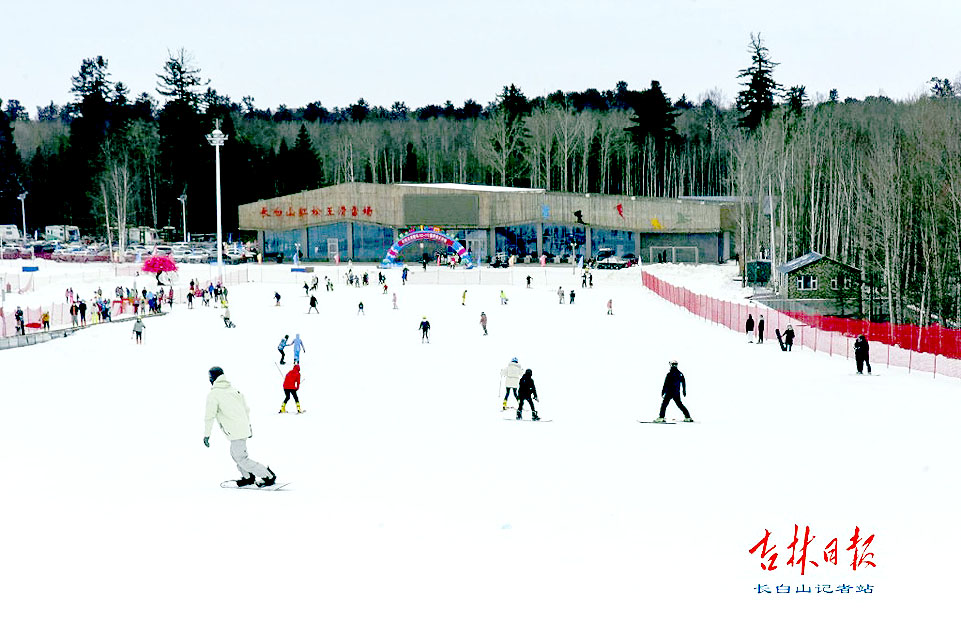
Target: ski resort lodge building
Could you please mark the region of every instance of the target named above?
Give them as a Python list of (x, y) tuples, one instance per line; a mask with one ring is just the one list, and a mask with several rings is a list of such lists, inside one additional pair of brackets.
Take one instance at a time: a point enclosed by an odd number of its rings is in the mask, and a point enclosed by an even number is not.
[[(643, 261), (718, 262), (732, 258), (737, 205), (732, 199), (692, 198), (672, 199), (552, 192), (541, 189), (514, 188), (456, 184), (391, 184), (347, 183), (240, 205), (239, 229), (257, 232), (259, 247), (268, 257), (282, 255), (287, 261), (299, 250), (304, 260), (381, 261), (399, 237), (411, 230), (437, 228), (460, 242), (477, 262), (487, 261), (496, 253), (514, 254), (523, 262), (546, 254), (550, 262), (576, 256), (594, 257), (600, 248), (610, 248), (618, 257), (633, 253)], [(444, 248), (438, 243), (413, 243), (403, 248), (399, 258), (410, 261)]]

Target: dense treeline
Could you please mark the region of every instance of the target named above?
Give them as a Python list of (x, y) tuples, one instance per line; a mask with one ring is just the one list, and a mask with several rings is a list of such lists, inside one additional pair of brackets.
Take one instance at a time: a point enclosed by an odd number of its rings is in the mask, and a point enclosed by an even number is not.
[(221, 155), (225, 230), (236, 230), (237, 204), (342, 182), (454, 182), (546, 188), (551, 190), (649, 196), (742, 196), (738, 243), (742, 257), (773, 257), (777, 264), (813, 249), (860, 269), (863, 283), (885, 299), (893, 321), (957, 319), (961, 310), (961, 139), (961, 103), (948, 80), (932, 78), (932, 95), (901, 103), (882, 98), (838, 101), (836, 90), (821, 104), (810, 105), (802, 85), (783, 90), (774, 80), (775, 66), (759, 37), (751, 36), (751, 64), (739, 73), (744, 88), (731, 108), (710, 94), (693, 103), (683, 96), (672, 102), (656, 81), (640, 92), (622, 83), (607, 91), (561, 92), (530, 98), (512, 84), (484, 107), (475, 101), (410, 108), (397, 101), (389, 108), (369, 105), (362, 99), (347, 107), (326, 109), (320, 101), (296, 108), (259, 109), (249, 95), (236, 102), (211, 88), (183, 50), (171, 55), (156, 78), (162, 105), (145, 93), (132, 100), (122, 82), (112, 82), (104, 58), (85, 59), (70, 84), (75, 103), (42, 107), (32, 121), (15, 99), (0, 104), (0, 209), (4, 222), (18, 221), (18, 193), (28, 190), (28, 226), (32, 229), (55, 223), (77, 224), (87, 233), (114, 234), (124, 225), (181, 226), (181, 196), (186, 195), (189, 230), (206, 233), (214, 228), (214, 156), (204, 137), (218, 123), (229, 139)]

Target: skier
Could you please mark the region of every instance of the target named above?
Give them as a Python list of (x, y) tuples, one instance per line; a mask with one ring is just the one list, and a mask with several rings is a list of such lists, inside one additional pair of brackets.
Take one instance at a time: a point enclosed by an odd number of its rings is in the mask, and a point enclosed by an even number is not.
[(669, 402), (673, 400), (685, 416), (684, 422), (689, 422), (693, 421), (688, 411), (681, 401), (681, 392), (686, 397), (686, 382), (684, 376), (677, 368), (678, 361), (670, 361), (670, 369), (665, 378), (662, 388), (662, 395), (663, 399), (660, 407), (659, 416), (654, 422), (661, 423), (665, 422), (665, 412)]
[(860, 334), (856, 339), (854, 343), (854, 350), (856, 362), (857, 374), (863, 374), (863, 368), (866, 364), (868, 373), (871, 374), (871, 366), (869, 360), (869, 343), (864, 334)]
[(317, 299), (315, 295), (311, 295), (309, 303), (310, 306), (308, 310), (308, 315), (312, 311), (319, 313), (319, 309), (317, 307)]
[(280, 304), (281, 296), (276, 290), (274, 295), (275, 301), (275, 306), (279, 306)]
[(559, 300), (559, 304), (563, 304), (564, 302), (564, 290), (562, 286), (559, 286), (557, 293), (558, 295)]
[(575, 300), (575, 291), (572, 287), (569, 293), (569, 303), (573, 305)]
[(22, 308), (18, 305), (16, 310), (14, 314), (15, 318), (15, 327), (16, 331), (23, 335), (25, 334), (25, 329), (24, 314)]
[(531, 410), (533, 421), (538, 421), (539, 417), (534, 405), (533, 401), (538, 399), (535, 385), (532, 376), (532, 369), (527, 369), (519, 380), (518, 401), (518, 407), (516, 415), (516, 419), (520, 420), (522, 417), (522, 411), (525, 399), (529, 403)]
[(41, 316), (41, 320), (44, 330), (50, 330), (50, 315), (48, 311), (44, 311)]
[(386, 294), (388, 290), (388, 286), (386, 282), (385, 281), (382, 285), (383, 289), (382, 293), (385, 294)]
[(236, 326), (233, 323), (230, 318), (230, 312), (229, 307), (225, 307), (224, 310), (223, 318), (226, 328), (232, 328)]
[(485, 313), (481, 311), (480, 322), (481, 327), (482, 326), (485, 337), (488, 333), (487, 330), (487, 317)]
[(133, 329), (133, 335), (135, 336), (137, 345), (142, 343), (142, 333), (145, 327), (142, 321), (142, 317), (138, 316), (134, 324)]
[(518, 387), (520, 379), (522, 375), (522, 369), (518, 362), (518, 360), (515, 356), (506, 367), (501, 370), (501, 376), (505, 382), (505, 394), (503, 402), (503, 409), (507, 409), (507, 400), (512, 391), (516, 402), (518, 398)]
[(303, 287), (305, 291), (305, 296), (309, 295), (309, 286), (307, 282), (305, 281), (303, 285)]
[(582, 278), (581, 287), (586, 289), (587, 285), (587, 274), (586, 269), (582, 274)]
[(758, 344), (762, 344), (764, 339), (764, 330), (765, 324), (763, 315), (760, 315), (759, 320), (757, 324), (758, 336)]
[(295, 339), (291, 344), (294, 349), (294, 363), (299, 365), (300, 359), (300, 355), (301, 351), (305, 352), (306, 351), (303, 343), (298, 332), (298, 334), (295, 334)]
[(280, 409), (279, 413), (286, 413), (286, 404), (292, 395), (296, 405), (298, 415), (303, 412), (300, 405), (297, 392), (300, 386), (300, 366), (296, 363), (284, 378), (283, 386), (285, 397)]
[(407, 280), (409, 271), (407, 267), (405, 266), (402, 271), (402, 285), (406, 285)]
[(419, 325), (419, 328), (422, 333), (422, 343), (426, 342), (429, 343), (429, 336), (430, 324), (425, 315)]
[(506, 295), (502, 289), (499, 296), (500, 298), (500, 303), (503, 305), (507, 305), (508, 301), (508, 299)]
[(750, 343), (754, 343), (752, 338), (755, 326), (755, 322), (751, 314), (749, 312), (748, 318), (745, 325), (746, 333)]
[(593, 273), (589, 271), (588, 276), (588, 282), (589, 288), (593, 288)]
[(249, 458), (247, 453), (246, 440), (252, 436), (249, 415), (249, 407), (243, 395), (226, 380), (223, 369), (219, 367), (214, 367), (209, 370), (209, 379), (212, 387), (206, 399), (204, 445), (209, 448), (209, 441), (215, 417), (222, 430), (230, 441), (230, 453), (243, 478), (235, 482), (238, 487), (255, 484), (259, 487), (272, 486), (276, 480), (276, 476), (271, 469)]
[(787, 351), (792, 351), (795, 334), (793, 327), (789, 324), (784, 334), (784, 340), (785, 346)]
[(464, 290), (462, 294), (462, 306), (466, 305), (466, 302), (467, 290)]
[(285, 348), (289, 345), (288, 343), (289, 335), (285, 335), (284, 337), (278, 345), (278, 351), (280, 352), (281, 358), (279, 363), (284, 366), (285, 362)]
[(84, 300), (81, 300), (78, 306), (80, 317), (80, 323), (82, 327), (86, 326), (86, 316), (87, 305)]
[(364, 305), (362, 301), (358, 303), (358, 315), (364, 315), (365, 317), (364, 309)]
[(607, 315), (613, 315), (612, 308), (612, 299), (609, 299), (607, 303)]
[[(78, 317), (79, 309), (76, 303), (71, 303), (69, 310), (71, 317), (72, 327), (79, 327)], [(135, 306), (135, 313), (136, 311), (136, 304)]]
[(398, 309), (397, 300), (397, 296), (396, 292), (394, 293), (393, 294), (393, 309)]
[(193, 289), (190, 290), (189, 289), (186, 296), (188, 305), (188, 309), (193, 309), (193, 304), (194, 296)]
[(527, 275), (526, 278), (526, 286), (529, 290), (531, 287), (531, 285), (532, 279), (530, 275)]
[(174, 297), (174, 291), (172, 287), (172, 285), (169, 289), (167, 299), (168, 304), (168, 308), (172, 309)]

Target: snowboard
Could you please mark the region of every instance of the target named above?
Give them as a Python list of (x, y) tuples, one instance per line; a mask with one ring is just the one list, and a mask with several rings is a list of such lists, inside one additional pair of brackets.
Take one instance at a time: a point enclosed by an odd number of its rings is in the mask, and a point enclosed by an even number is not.
[(238, 489), (244, 490), (247, 489), (251, 490), (274, 491), (280, 490), (289, 485), (289, 483), (276, 484), (269, 486), (260, 487), (255, 484), (252, 484), (244, 486), (236, 486), (236, 480), (229, 480), (223, 482), (220, 484), (221, 488)]
[(516, 419), (516, 417), (503, 417), (503, 420), (508, 421), (520, 421), (536, 423), (548, 423), (552, 421), (551, 419), (546, 419), (542, 418), (536, 421), (536, 422), (532, 419), (524, 417), (520, 419)]
[(782, 336), (780, 329), (776, 329), (775, 332), (778, 342), (782, 351), (787, 351), (787, 347), (785, 345), (783, 341)]

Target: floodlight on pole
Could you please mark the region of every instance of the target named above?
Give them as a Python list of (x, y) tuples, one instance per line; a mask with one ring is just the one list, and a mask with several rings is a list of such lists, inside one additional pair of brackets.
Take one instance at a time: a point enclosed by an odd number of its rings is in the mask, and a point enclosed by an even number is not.
[(220, 148), (226, 141), (228, 137), (219, 128), (220, 124), (219, 119), (212, 133), (206, 136), (208, 143), (215, 147), (216, 186), (216, 207), (217, 229), (217, 256), (218, 276), (220, 283), (223, 283), (223, 250), (222, 233), (221, 200), (220, 161), (219, 152)]
[[(187, 234), (185, 205), (186, 199), (186, 194), (183, 194), (176, 199), (181, 202), (182, 207), (183, 227), (183, 242), (187, 243), (188, 239)], [(219, 178), (218, 180), (218, 186), (219, 184)]]
[(24, 192), (17, 196), (21, 203), (22, 214), (23, 230), (23, 240), (25, 244), (27, 237), (27, 230), (25, 220), (25, 201), (28, 191), (24, 191)]

